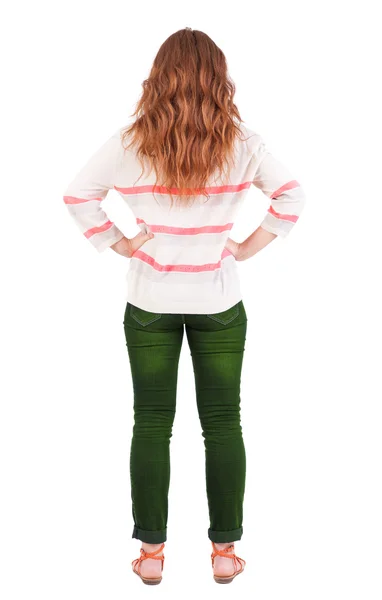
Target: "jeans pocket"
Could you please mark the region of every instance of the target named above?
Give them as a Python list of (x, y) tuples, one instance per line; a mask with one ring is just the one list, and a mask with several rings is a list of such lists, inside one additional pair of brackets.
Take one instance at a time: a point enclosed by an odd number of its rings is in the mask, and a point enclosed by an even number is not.
[(238, 317), (239, 313), (239, 306), (240, 302), (239, 302), (228, 309), (217, 313), (207, 314), (207, 317), (224, 325), (228, 324)]
[(146, 326), (156, 321), (161, 318), (162, 314), (160, 313), (156, 313), (148, 311), (131, 304), (130, 307), (130, 313), (131, 317), (141, 325)]

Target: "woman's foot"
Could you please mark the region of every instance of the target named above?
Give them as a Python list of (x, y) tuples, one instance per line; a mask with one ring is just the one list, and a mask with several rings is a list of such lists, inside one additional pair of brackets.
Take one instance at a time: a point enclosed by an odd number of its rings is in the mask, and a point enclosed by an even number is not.
[(232, 582), (235, 577), (244, 571), (246, 561), (235, 554), (234, 546), (234, 542), (228, 543), (219, 543), (217, 544), (212, 541), (212, 546), (213, 550), (211, 554), (214, 580), (218, 583), (224, 583), (224, 584)]
[[(141, 562), (140, 567), (140, 572), (143, 577), (150, 578), (156, 578), (161, 576), (162, 572), (162, 561), (152, 558), (147, 558)], [(154, 552), (160, 548), (162, 544), (151, 544), (142, 542), (142, 548), (147, 552)], [(155, 555), (157, 556), (163, 556), (163, 550)]]
[[(214, 556), (213, 574), (216, 576), (232, 576), (235, 572), (235, 566), (234, 559), (218, 555)], [(234, 546), (234, 542), (230, 543), (214, 543), (217, 550), (222, 550), (229, 547), (232, 547), (229, 554), (235, 553)]]

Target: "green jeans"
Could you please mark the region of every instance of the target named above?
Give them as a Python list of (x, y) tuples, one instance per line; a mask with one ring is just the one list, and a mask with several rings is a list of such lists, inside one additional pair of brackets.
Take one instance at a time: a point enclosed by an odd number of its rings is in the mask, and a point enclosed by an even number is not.
[(167, 540), (168, 496), (170, 480), (170, 441), (175, 414), (179, 358), (185, 329), (193, 363), (197, 406), (205, 450), (205, 469), (209, 519), (208, 538), (214, 542), (232, 542), (241, 539), (243, 532), (243, 504), (245, 487), (246, 459), (240, 419), (240, 383), (247, 324), (247, 318), (242, 299), (237, 304), (222, 312), (211, 314), (199, 314), (157, 313), (149, 312), (127, 302), (123, 321), (134, 392), (134, 419), (130, 455), (130, 473), (132, 508), (134, 524), (132, 537), (154, 545)]

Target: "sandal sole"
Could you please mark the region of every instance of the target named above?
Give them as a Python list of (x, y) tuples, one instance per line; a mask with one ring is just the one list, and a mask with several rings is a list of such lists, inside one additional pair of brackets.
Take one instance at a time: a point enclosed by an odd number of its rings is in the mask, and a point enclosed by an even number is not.
[(218, 583), (222, 583), (223, 584), (227, 583), (231, 583), (236, 576), (242, 574), (245, 568), (244, 564), (241, 569), (236, 572), (231, 576), (221, 576), (213, 575), (214, 580)]
[(133, 571), (142, 581), (144, 583), (148, 585), (156, 585), (162, 582), (162, 577), (158, 578), (145, 578), (139, 574), (136, 570), (133, 569)]
[(232, 576), (223, 577), (213, 576), (215, 581), (215, 582), (223, 584), (230, 583), (231, 583), (236, 576), (242, 573), (244, 569), (236, 573)]

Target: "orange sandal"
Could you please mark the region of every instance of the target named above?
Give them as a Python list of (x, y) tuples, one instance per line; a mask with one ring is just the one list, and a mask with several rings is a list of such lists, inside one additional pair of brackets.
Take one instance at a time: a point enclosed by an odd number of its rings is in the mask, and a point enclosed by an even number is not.
[[(230, 583), (238, 574), (242, 573), (246, 564), (245, 560), (237, 556), (234, 552), (234, 544), (232, 544), (228, 547), (222, 550), (218, 550), (212, 541), (213, 552), (211, 554), (212, 563), (212, 567), (214, 567), (214, 559), (216, 555), (222, 556), (226, 558), (230, 558), (234, 560), (234, 572), (230, 575), (218, 575), (214, 574), (214, 580), (218, 583)], [(230, 549), (232, 551), (230, 554)]]
[(162, 560), (161, 570), (163, 571), (164, 555), (160, 556), (155, 556), (162, 551), (165, 545), (166, 544), (162, 543), (160, 548), (153, 552), (146, 552), (142, 547), (140, 550), (140, 557), (132, 561), (132, 566), (133, 570), (141, 579), (145, 584), (153, 585), (158, 584), (162, 581), (162, 576), (154, 578), (152, 577), (148, 578), (141, 575), (140, 569), (140, 565), (142, 561), (148, 558), (152, 558), (156, 560)]

